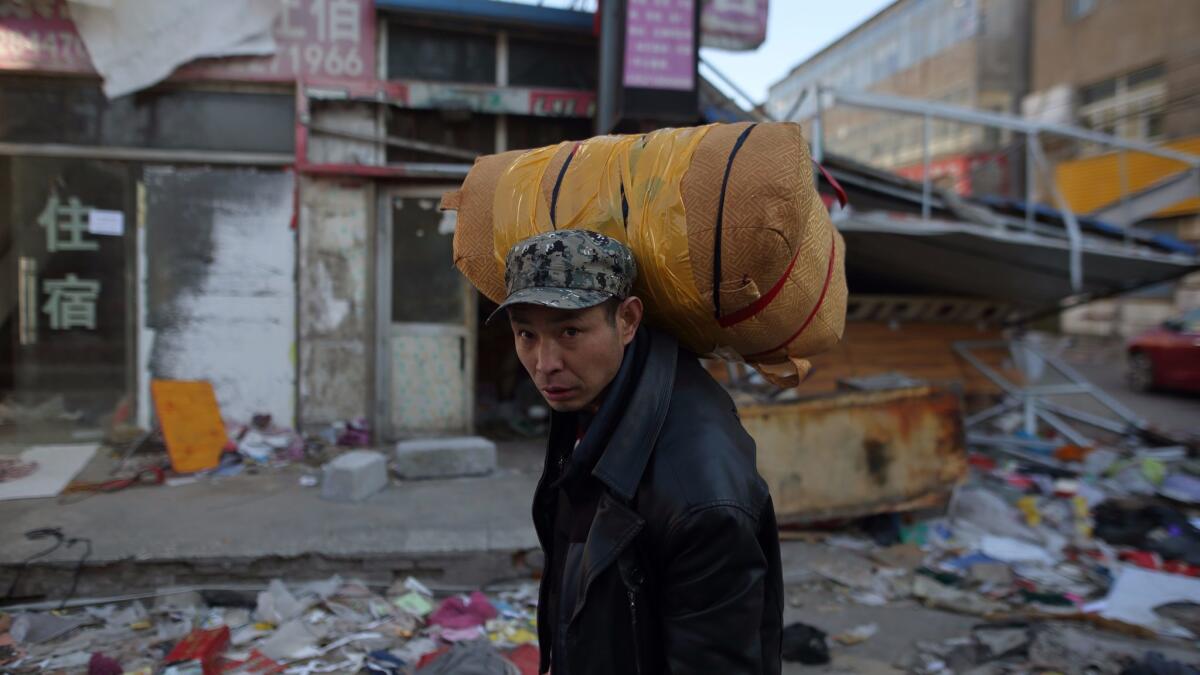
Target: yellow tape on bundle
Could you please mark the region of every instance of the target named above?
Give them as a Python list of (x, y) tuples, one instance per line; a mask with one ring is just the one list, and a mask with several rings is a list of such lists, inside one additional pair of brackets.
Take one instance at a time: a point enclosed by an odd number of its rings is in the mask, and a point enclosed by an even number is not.
[[(509, 248), (525, 238), (554, 229), (584, 229), (599, 232), (625, 243), (633, 252), (640, 270), (634, 292), (645, 301), (648, 319), (669, 331), (692, 350), (704, 354), (717, 346), (718, 325), (705, 321), (709, 311), (695, 288), (688, 249), (688, 237), (681, 185), (695, 150), (710, 127), (660, 130), (643, 136), (602, 136), (577, 145), (557, 191), (553, 224), (542, 186), (548, 165), (566, 144), (535, 150), (521, 156), (499, 179), (493, 205), (495, 254), (502, 267)], [(622, 197), (628, 203), (628, 218), (623, 217)]]
[[(504, 269), (508, 250), (518, 242), (549, 229), (549, 219), (548, 206), (540, 196), (538, 189), (550, 160), (563, 144), (531, 150), (522, 155), (502, 174), (495, 191), (493, 217), (494, 227), (495, 255), (500, 269)], [(511, 242), (502, 247), (503, 241)]]

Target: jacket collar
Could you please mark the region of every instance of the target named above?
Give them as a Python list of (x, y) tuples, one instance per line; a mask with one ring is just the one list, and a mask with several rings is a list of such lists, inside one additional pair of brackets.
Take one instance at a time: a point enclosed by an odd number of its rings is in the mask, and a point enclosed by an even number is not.
[(593, 476), (606, 485), (613, 494), (626, 502), (632, 501), (666, 416), (671, 399), (677, 363), (678, 344), (672, 336), (644, 327), (649, 336), (649, 352), (635, 388), (622, 412), (620, 420), (608, 440), (607, 446), (592, 471)]

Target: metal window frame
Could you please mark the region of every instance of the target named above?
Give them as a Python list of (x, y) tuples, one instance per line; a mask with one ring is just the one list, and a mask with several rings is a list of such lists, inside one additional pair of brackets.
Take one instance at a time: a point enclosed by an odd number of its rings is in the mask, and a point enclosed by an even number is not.
[[(1179, 162), (1185, 165), (1189, 173), (1200, 172), (1200, 157), (1141, 141), (1108, 135), (1073, 126), (1036, 121), (1005, 113), (974, 109), (938, 102), (870, 92), (851, 91), (815, 86), (794, 107), (790, 119), (812, 119), (812, 157), (820, 163), (825, 153), (824, 111), (839, 104), (859, 108), (922, 117), (923, 123), (922, 218), (928, 222), (932, 212), (931, 141), (931, 120), (935, 118), (1025, 134), (1026, 140), (1025, 225), (1031, 232), (1034, 225), (1034, 195), (1039, 172), (1064, 220), (1070, 247), (1069, 259), (1071, 282), (1076, 291), (1082, 291), (1082, 252), (1083, 236), (1077, 217), (1054, 180), (1041, 140), (1042, 135), (1065, 137), (1119, 150), (1124, 165), (1126, 152), (1138, 152)], [(1128, 197), (1124, 192), (1124, 180), (1122, 201)]]

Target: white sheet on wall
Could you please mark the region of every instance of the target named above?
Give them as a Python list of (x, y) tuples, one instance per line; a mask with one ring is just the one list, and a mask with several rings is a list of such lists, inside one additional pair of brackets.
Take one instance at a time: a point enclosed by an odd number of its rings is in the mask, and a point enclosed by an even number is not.
[(197, 58), (245, 55), (270, 55), (277, 49), (271, 29), (283, 6), (280, 0), (125, 0), (109, 3), (71, 0), (69, 4), (73, 20), (97, 71), (104, 79), (103, 89), (107, 97), (113, 98), (146, 88), (168, 77), (176, 68)]

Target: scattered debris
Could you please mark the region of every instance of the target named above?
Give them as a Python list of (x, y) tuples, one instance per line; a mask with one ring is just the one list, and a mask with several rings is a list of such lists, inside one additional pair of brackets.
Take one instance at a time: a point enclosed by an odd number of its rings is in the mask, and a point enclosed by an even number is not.
[(833, 639), (842, 645), (851, 646), (859, 644), (871, 638), (878, 632), (879, 628), (877, 624), (872, 623), (858, 626), (835, 636)]
[(1133, 567), (1125, 567), (1117, 578), (1104, 602), (1104, 609), (1099, 613), (1106, 618), (1145, 627), (1164, 635), (1187, 638), (1200, 638), (1197, 634), (1155, 611), (1156, 607), (1174, 603), (1200, 603), (1200, 579), (1194, 579), (1178, 575), (1152, 571)]
[(825, 633), (819, 629), (802, 623), (795, 623), (785, 627), (782, 636), (782, 654), (785, 661), (797, 662), (807, 665), (822, 665), (830, 662), (830, 655)]
[(62, 612), (24, 612), (13, 615), (0, 614), (0, 663), (6, 673), (37, 673), (58, 670), (103, 673), (245, 674), (343, 672), (408, 673), (515, 675), (536, 671), (538, 657), (535, 622), (537, 593), (531, 585), (489, 596), (479, 593), (447, 596), (433, 613), (433, 592), (413, 578), (380, 594), (361, 583), (334, 577), (323, 581), (294, 585), (275, 580), (259, 594), (253, 613), (234, 594), (162, 593), (148, 607), (139, 602), (94, 605)]
[(1175, 647), (1145, 640), (1132, 640), (1116, 634), (1085, 630), (1071, 625), (1052, 623), (1045, 623), (1034, 628), (1034, 638), (1029, 649), (1029, 662), (1034, 667), (1061, 672), (1065, 675), (1119, 675), (1128, 667), (1152, 652), (1158, 653), (1164, 657), (1194, 667), (1200, 666), (1200, 653), (1192, 647)]

